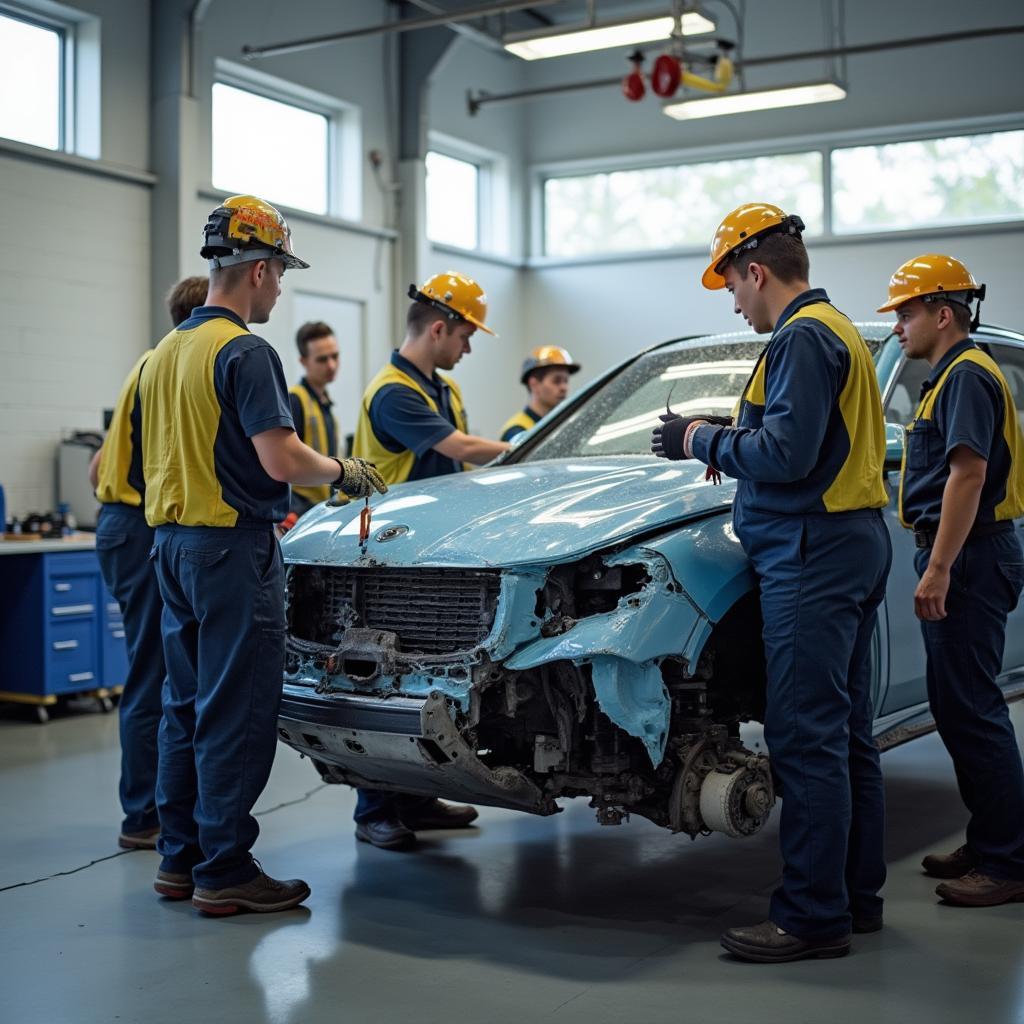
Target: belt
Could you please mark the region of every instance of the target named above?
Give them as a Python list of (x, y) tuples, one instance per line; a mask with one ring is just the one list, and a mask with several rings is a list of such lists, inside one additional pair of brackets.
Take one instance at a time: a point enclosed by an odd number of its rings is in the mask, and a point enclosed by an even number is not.
[[(1010, 519), (991, 523), (974, 525), (966, 538), (965, 543), (969, 543), (974, 540), (1013, 530), (1013, 523)], [(920, 549), (927, 549), (933, 547), (937, 534), (937, 528), (924, 527), (920, 528), (914, 527), (915, 546)]]

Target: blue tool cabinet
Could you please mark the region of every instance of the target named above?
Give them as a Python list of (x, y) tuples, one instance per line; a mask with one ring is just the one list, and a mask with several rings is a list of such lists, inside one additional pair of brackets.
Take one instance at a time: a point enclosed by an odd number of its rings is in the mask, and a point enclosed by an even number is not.
[(36, 705), (41, 720), (46, 720), (45, 706), (54, 703), (58, 695), (73, 693), (94, 693), (109, 710), (111, 692), (117, 693), (125, 681), (128, 666), (125, 633), (120, 609), (103, 584), (94, 550), (63, 551), (5, 553), (0, 560), (0, 699), (15, 700)]

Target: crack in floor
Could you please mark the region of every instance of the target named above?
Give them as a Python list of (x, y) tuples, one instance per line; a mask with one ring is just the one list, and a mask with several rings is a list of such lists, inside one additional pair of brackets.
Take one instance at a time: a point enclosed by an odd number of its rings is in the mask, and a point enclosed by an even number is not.
[[(98, 864), (133, 853), (141, 851), (134, 850), (121, 850), (109, 855), (97, 858), (89, 862), (70, 869), (59, 871), (43, 877), (28, 881), (23, 881), (0, 887), (0, 893), (23, 887), (32, 886), (56, 878), (75, 874)], [(282, 809), (302, 803), (309, 799), (318, 792), (328, 787), (328, 783), (322, 783), (299, 797), (253, 813), (253, 817), (262, 817)]]

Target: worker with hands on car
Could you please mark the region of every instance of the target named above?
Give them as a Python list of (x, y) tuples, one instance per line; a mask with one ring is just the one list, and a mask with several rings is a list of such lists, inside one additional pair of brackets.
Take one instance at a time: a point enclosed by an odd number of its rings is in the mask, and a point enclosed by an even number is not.
[(282, 911), (303, 902), (310, 890), (302, 880), (279, 881), (265, 874), (250, 852), (259, 831), (251, 810), (267, 782), (277, 743), (277, 717), (283, 677), (285, 623), (283, 566), (274, 527), (288, 512), (289, 484), (333, 484), (355, 498), (388, 489), (377, 471), (362, 461), (327, 458), (302, 443), (295, 434), (281, 362), (273, 348), (246, 325), (266, 322), (280, 294), (284, 271), (309, 266), (293, 254), (288, 224), (273, 206), (251, 195), (227, 198), (208, 216), (201, 253), (211, 267), (207, 301), (158, 343), (142, 370), (139, 386), (146, 519), (155, 529), (153, 557), (164, 606), (162, 630), (167, 672), (160, 732), (157, 801), (161, 830), (157, 848), (162, 857), (154, 888), (164, 898), (187, 899), (206, 914)]
[[(486, 326), (487, 297), (479, 284), (461, 273), (451, 271), (433, 276), (420, 287), (410, 285), (405, 339), (364, 392), (352, 451), (376, 464), (389, 485), (460, 472), (469, 464), (484, 465), (509, 448), (508, 444), (470, 434), (461, 391), (454, 380), (437, 372), (451, 370), (471, 349), (470, 340), (478, 329), (492, 336), (494, 332)], [(449, 805), (439, 800), (380, 790), (360, 789), (354, 815), (357, 840), (391, 851), (415, 845), (417, 830), (462, 828), (476, 819), (477, 811), (468, 805)]]
[[(933, 369), (922, 386), (921, 400), (907, 432), (899, 494), (901, 524), (914, 530), (919, 583), (914, 598), (927, 652), (927, 686), (930, 708), (939, 733), (953, 761), (962, 798), (970, 814), (965, 844), (950, 854), (931, 854), (922, 861), (927, 874), (944, 879), (935, 892), (948, 902), (964, 906), (988, 906), (1024, 899), (1024, 771), (1008, 708), (996, 678), (1002, 667), (1007, 617), (1017, 604), (1024, 581), (1024, 555), (1012, 521), (1024, 513), (1024, 439), (1010, 389), (996, 362), (970, 339), (985, 292), (962, 262), (946, 255), (926, 254), (904, 263), (890, 279), (888, 299), (878, 312), (896, 311), (895, 332), (908, 359), (925, 359)], [(970, 304), (976, 300), (977, 310), (972, 323)]]
[(872, 737), (870, 646), (891, 560), (890, 541), (879, 510), (888, 502), (882, 479), (885, 439), (881, 399), (870, 352), (853, 324), (831, 304), (825, 290), (810, 288), (801, 219), (767, 203), (751, 203), (732, 211), (716, 230), (702, 284), (731, 292), (736, 309), (758, 333), (772, 333), (741, 396), (735, 427), (698, 416), (672, 416), (654, 431), (652, 450), (669, 459), (696, 459), (738, 480), (733, 514), (735, 531), (759, 579), (767, 676), (765, 736), (782, 801), (780, 843), (784, 866), (781, 886), (773, 893), (767, 922), (726, 930), (721, 945), (741, 959), (767, 963), (846, 954), (852, 931), (874, 931), (882, 926), (884, 805), (879, 756)]
[(528, 430), (564, 400), (568, 393), (570, 376), (578, 372), (581, 367), (564, 347), (543, 345), (533, 349), (522, 365), (520, 380), (527, 390), (529, 398), (526, 406), (507, 420), (501, 429), (500, 435), (501, 441), (510, 441), (519, 434)]

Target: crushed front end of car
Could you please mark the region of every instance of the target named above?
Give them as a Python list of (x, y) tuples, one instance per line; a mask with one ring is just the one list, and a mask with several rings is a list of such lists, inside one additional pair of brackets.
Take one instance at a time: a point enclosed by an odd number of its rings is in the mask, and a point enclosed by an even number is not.
[(743, 748), (738, 725), (762, 712), (764, 673), (753, 579), (729, 525), (730, 488), (708, 488), (694, 470), (666, 470), (649, 459), (626, 457), (606, 460), (558, 460), (397, 487), (375, 507), (369, 540), (358, 543), (359, 507), (313, 509), (284, 541), (288, 602), (287, 663), (279, 727), (281, 741), (310, 758), (326, 781), (441, 797), (544, 814), (555, 813), (559, 797), (588, 796), (602, 822), (615, 825), (632, 812), (690, 836), (716, 829), (737, 836), (755, 833), (768, 817), (775, 798), (766, 759)]

